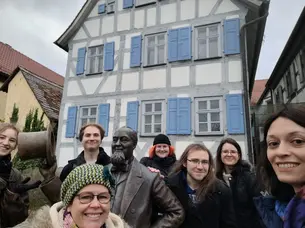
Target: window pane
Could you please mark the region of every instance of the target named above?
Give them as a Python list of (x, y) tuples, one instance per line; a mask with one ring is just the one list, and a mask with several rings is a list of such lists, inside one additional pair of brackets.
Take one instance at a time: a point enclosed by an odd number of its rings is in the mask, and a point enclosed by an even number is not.
[(148, 57), (147, 61), (148, 65), (152, 65), (155, 64), (154, 56), (155, 54), (155, 49), (153, 48), (148, 48)]
[(161, 124), (158, 124), (154, 125), (154, 133), (160, 133), (161, 131)]
[(152, 116), (150, 115), (145, 115), (145, 124), (151, 124), (152, 122)]
[(220, 123), (211, 123), (211, 131), (215, 131), (213, 132), (217, 131), (220, 131)]
[(87, 119), (81, 119), (81, 126), (85, 125), (86, 123), (87, 125)]
[(206, 28), (205, 27), (203, 28), (198, 28), (198, 37), (201, 38), (205, 38), (206, 36)]
[(88, 55), (91, 56), (96, 54), (96, 48), (95, 47), (93, 48), (89, 48), (89, 52)]
[(93, 107), (95, 108), (91, 108), (90, 116), (91, 115), (96, 115), (97, 109), (98, 108)]
[(198, 57), (201, 58), (205, 58), (207, 57), (206, 53), (207, 51), (206, 45), (206, 41), (205, 39), (201, 39), (199, 40), (198, 41)]
[(89, 73), (94, 73), (95, 69), (95, 60), (94, 62), (95, 58), (94, 57), (90, 57), (92, 58), (89, 58)]
[(211, 121), (220, 121), (220, 113), (212, 113), (210, 114), (211, 116)]
[(154, 109), (157, 113), (157, 111), (162, 111), (162, 103), (155, 103), (154, 105)]
[(152, 112), (152, 104), (145, 104), (145, 112)]
[(158, 41), (159, 46), (160, 44), (164, 44), (165, 42), (165, 38), (164, 34), (158, 35), (158, 39), (157, 37)]
[(88, 108), (82, 108), (82, 116), (88, 116)]
[(203, 113), (205, 114), (199, 114), (199, 120), (200, 124), (202, 122), (207, 122), (207, 113)]
[(98, 62), (99, 60), (98, 65), (98, 72), (102, 72), (103, 70), (103, 57), (98, 57)]
[(217, 36), (218, 34), (218, 26), (217, 25), (209, 27), (209, 36)]
[(148, 46), (151, 47), (155, 45), (155, 36), (151, 36), (147, 38), (148, 42)]
[(214, 38), (210, 38), (209, 41), (209, 57), (214, 57), (218, 56), (218, 38), (216, 37)]
[(155, 119), (154, 117), (154, 123), (161, 123), (161, 114), (159, 115), (154, 115)]
[(158, 58), (157, 62), (158, 64), (166, 62), (164, 60), (164, 55), (165, 51), (164, 53), (165, 46), (164, 45), (162, 46), (158, 46)]
[(199, 110), (206, 110), (207, 108), (207, 101), (200, 101), (198, 102)]
[(147, 133), (151, 133), (151, 125), (145, 125), (145, 127), (144, 132)]
[(200, 123), (199, 126), (199, 131), (202, 132), (207, 132), (208, 130), (208, 124), (206, 123)]
[(219, 109), (219, 100), (211, 100), (210, 103), (210, 109)]
[(98, 55), (103, 54), (103, 46), (102, 45), (97, 47), (98, 53), (97, 52)]
[(96, 118), (89, 118), (89, 123), (95, 123), (96, 122)]

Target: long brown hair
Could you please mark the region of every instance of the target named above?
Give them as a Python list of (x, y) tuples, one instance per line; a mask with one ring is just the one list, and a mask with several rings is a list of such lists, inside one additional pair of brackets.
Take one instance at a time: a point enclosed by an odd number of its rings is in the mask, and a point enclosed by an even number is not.
[(216, 158), (216, 176), (221, 179), (222, 179), (222, 177), (224, 169), (224, 164), (221, 159), (221, 156), (223, 145), (227, 143), (232, 145), (236, 148), (239, 155), (239, 159), (237, 163), (235, 166), (240, 164), (242, 160), (242, 153), (240, 145), (237, 142), (237, 141), (232, 138), (224, 138), (220, 143), (217, 149)]
[(211, 153), (204, 144), (200, 144), (196, 143), (197, 144), (190, 144), (184, 151), (180, 158), (177, 162), (172, 171), (172, 173), (177, 173), (181, 171), (186, 171), (186, 167), (183, 165), (187, 163), (188, 156), (190, 151), (199, 150), (205, 151), (208, 153), (209, 157), (209, 169), (207, 174), (201, 182), (200, 181), (199, 187), (196, 191), (196, 196), (198, 201), (203, 201), (209, 192), (210, 193), (214, 188), (216, 179), (214, 171), (214, 161)]

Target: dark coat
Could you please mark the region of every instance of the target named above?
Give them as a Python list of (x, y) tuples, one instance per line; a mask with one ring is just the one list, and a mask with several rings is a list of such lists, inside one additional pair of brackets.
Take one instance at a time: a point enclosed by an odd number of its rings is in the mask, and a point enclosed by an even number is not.
[(161, 158), (155, 155), (152, 158), (148, 157), (143, 157), (140, 161), (140, 163), (147, 167), (152, 167), (156, 169), (160, 170), (161, 174), (166, 177), (170, 172), (172, 168), (176, 161), (176, 157), (175, 154), (172, 155), (165, 158)]
[[(115, 189), (115, 200), (111, 209), (111, 212), (121, 216), (132, 228), (172, 228), (179, 227), (184, 218), (184, 211), (179, 201), (166, 185), (164, 181), (155, 173), (151, 172), (134, 158), (131, 167), (126, 178), (128, 179), (117, 181)], [(163, 216), (153, 223), (151, 223), (152, 213), (152, 204), (155, 203), (163, 212)]]
[(186, 190), (186, 184), (182, 174), (183, 170), (177, 173), (168, 177), (167, 182), (168, 185), (180, 201), (185, 211), (185, 219), (183, 223), (179, 228), (237, 228), (231, 192), (229, 188), (220, 180), (216, 179), (215, 186), (214, 190), (209, 193), (203, 201), (197, 204), (194, 204), (189, 197)]
[[(230, 186), (232, 193), (237, 222), (239, 228), (258, 228), (262, 227), (261, 222), (253, 201), (253, 198), (260, 195), (260, 194), (257, 188), (255, 174), (251, 171), (252, 167), (247, 161), (241, 161), (234, 169), (231, 173), (232, 177), (230, 181)], [(222, 177), (218, 175), (219, 178), (224, 181)]]
[(6, 181), (0, 178), (0, 228), (12, 227), (24, 221), (28, 217), (29, 201), (28, 193), (27, 192), (20, 194), (15, 193), (9, 190), (10, 188), (10, 183), (19, 184), (21, 183), (23, 179), (21, 174), (17, 169), (12, 168), (8, 186)]
[[(84, 158), (84, 151), (82, 151), (78, 156), (76, 159), (70, 160), (69, 159), (68, 163), (63, 169), (60, 175), (60, 180), (63, 182), (70, 172), (76, 167), (86, 163), (85, 159)], [(97, 159), (96, 164), (99, 164), (105, 166), (110, 164), (110, 158), (106, 153), (102, 147), (100, 147), (99, 150), (99, 154)]]

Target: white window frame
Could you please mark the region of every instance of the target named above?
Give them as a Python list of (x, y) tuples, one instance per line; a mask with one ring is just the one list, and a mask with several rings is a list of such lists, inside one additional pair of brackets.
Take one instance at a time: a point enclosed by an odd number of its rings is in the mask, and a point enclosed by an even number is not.
[(155, 0), (136, 0), (136, 4), (134, 5), (139, 6), (150, 4), (158, 2)]
[[(167, 37), (166, 32), (162, 32), (158, 33), (145, 35), (144, 45), (145, 49), (144, 52), (145, 56), (144, 61), (144, 66), (151, 66), (163, 64), (166, 64), (167, 60)], [(148, 64), (148, 38), (150, 38), (151, 37), (155, 37), (155, 41), (154, 50), (155, 51), (154, 56), (154, 63), (152, 64)], [(164, 35), (164, 44), (161, 44), (163, 45), (164, 45), (164, 60), (162, 63), (158, 63), (157, 61), (158, 57), (158, 47), (161, 46), (162, 45), (157, 43), (156, 43), (158, 39), (156, 38), (161, 35)]]
[[(195, 121), (195, 134), (198, 135), (223, 135), (224, 124), (223, 115), (223, 99), (224, 98), (216, 96), (218, 97), (207, 97), (195, 98), (195, 114), (196, 112)], [(214, 112), (219, 112), (219, 119), (220, 127), (220, 131), (211, 131), (211, 117), (210, 113), (216, 113)], [(207, 114), (208, 131), (204, 132), (200, 132), (199, 123), (199, 114), (203, 114), (201, 113), (207, 113), (208, 115)], [(219, 109), (210, 109), (210, 101), (213, 100), (219, 100)], [(204, 110), (199, 110), (199, 102), (202, 101), (207, 101), (207, 108), (204, 112)]]
[[(164, 132), (165, 131), (165, 127), (166, 121), (165, 123), (166, 115), (166, 107), (165, 100), (161, 100), (152, 100), (142, 101), (141, 104), (141, 135), (144, 136), (154, 136)], [(145, 117), (147, 114), (150, 115), (160, 115), (161, 113), (161, 132), (154, 132), (154, 119), (152, 116), (152, 132), (150, 133), (146, 133), (145, 130)], [(155, 112), (154, 111), (147, 113), (145, 110), (145, 105), (148, 104), (154, 104), (156, 103), (161, 103), (161, 111)], [(154, 105), (152, 108), (154, 109)]]
[[(82, 121), (83, 119), (87, 119), (87, 123), (89, 123), (89, 119), (95, 118), (95, 123), (97, 123), (98, 119), (98, 106), (96, 105), (92, 105), (88, 106), (80, 106), (79, 109), (79, 119), (78, 117), (79, 125), (78, 123), (79, 129), (83, 126)], [(96, 109), (96, 114), (94, 115), (90, 115), (91, 113), (91, 109), (94, 108)], [(88, 115), (86, 116), (83, 115), (84, 108), (85, 109), (87, 108), (88, 110)]]
[(106, 11), (107, 9), (107, 14), (114, 13), (115, 11), (115, 0), (107, 0), (107, 6)]
[[(103, 72), (104, 64), (104, 44), (100, 45), (88, 47), (87, 54), (86, 62), (87, 66), (86, 74), (90, 75), (91, 74), (98, 74)], [(98, 54), (90, 55), (90, 49), (95, 48), (96, 48), (97, 51), (99, 47), (102, 47), (102, 52)], [(93, 72), (90, 71), (90, 67), (91, 59), (95, 58), (95, 70), (98, 70)], [(98, 69), (99, 65), (98, 66), (99, 62), (100, 61), (96, 61), (102, 58), (101, 64), (101, 68), (100, 70)]]
[[(198, 26), (195, 27), (195, 58), (198, 59), (204, 59), (217, 58), (222, 56), (221, 37), (221, 23), (213, 23), (215, 24), (211, 24)], [(206, 41), (210, 40), (208, 39), (217, 37), (218, 39), (218, 46), (217, 44), (218, 51), (217, 56), (214, 56), (210, 57), (209, 54), (210, 47), (208, 44), (206, 47), (206, 57), (203, 57), (199, 56), (199, 34), (198, 29), (206, 28)], [(216, 36), (209, 36), (209, 28), (216, 26), (217, 26), (218, 31), (218, 35)]]

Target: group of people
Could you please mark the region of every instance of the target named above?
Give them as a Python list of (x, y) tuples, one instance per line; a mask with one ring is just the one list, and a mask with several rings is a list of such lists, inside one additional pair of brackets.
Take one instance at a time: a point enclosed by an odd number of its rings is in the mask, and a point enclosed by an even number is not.
[[(215, 159), (205, 145), (197, 143), (188, 145), (178, 160), (175, 155), (175, 149), (166, 135), (161, 134), (155, 137), (153, 144), (149, 151), (149, 156), (143, 158), (139, 161), (133, 156), (138, 140), (137, 132), (125, 127), (118, 129), (113, 136), (111, 157), (110, 158), (100, 146), (104, 136), (104, 129), (98, 124), (89, 124), (82, 127), (78, 136), (84, 148), (77, 158), (70, 161), (63, 169), (59, 177), (55, 176), (56, 164), (41, 168), (40, 172), (45, 177), (43, 181), (30, 182), (29, 178), (22, 179), (20, 173), (11, 166), (10, 154), (18, 144), (18, 131), (12, 124), (0, 124), (0, 228), (9, 227), (25, 228), (32, 227), (51, 227), (130, 228), (184, 228), (188, 227), (235, 228), (305, 228), (305, 106), (297, 107), (286, 107), (268, 119), (264, 127), (264, 149), (261, 153), (259, 161), (255, 168), (243, 158), (240, 145), (233, 138), (225, 138), (219, 143)], [(39, 187), (54, 205), (45, 206), (28, 216), (28, 190)]]

